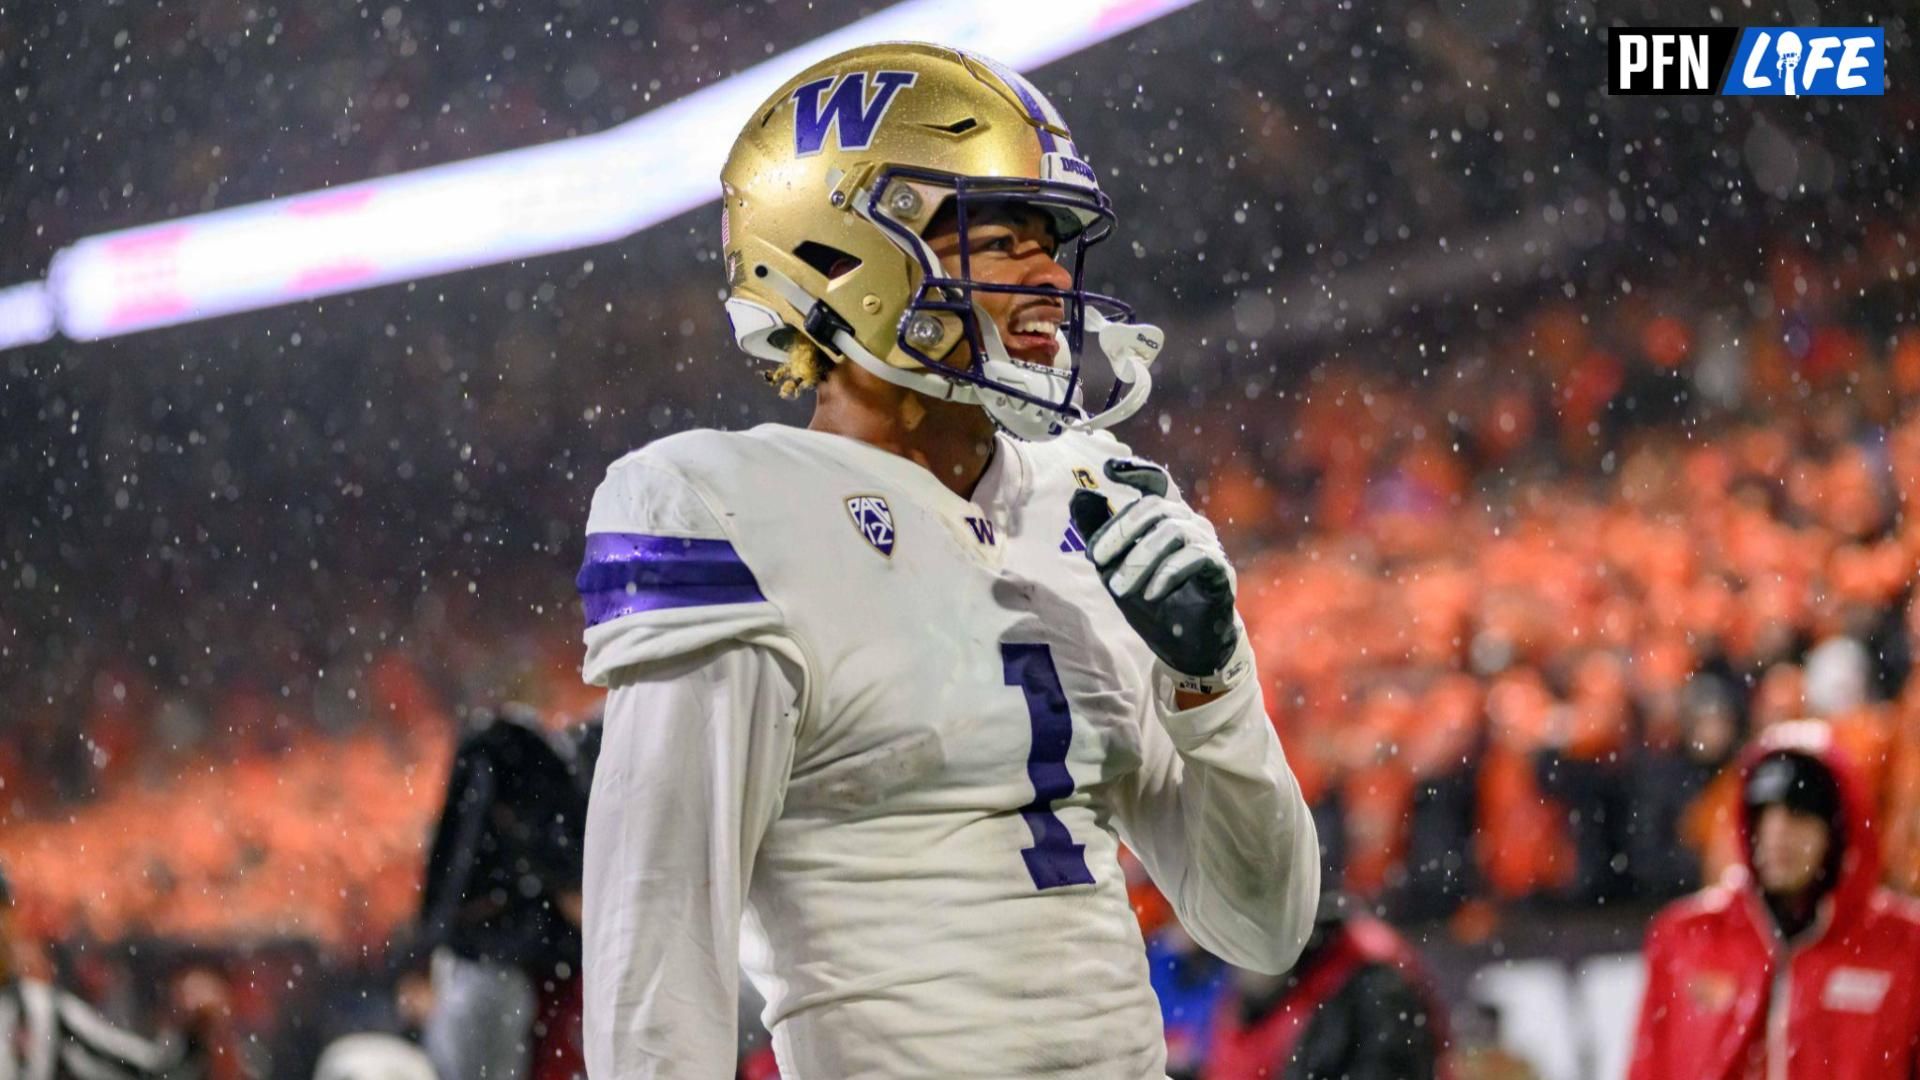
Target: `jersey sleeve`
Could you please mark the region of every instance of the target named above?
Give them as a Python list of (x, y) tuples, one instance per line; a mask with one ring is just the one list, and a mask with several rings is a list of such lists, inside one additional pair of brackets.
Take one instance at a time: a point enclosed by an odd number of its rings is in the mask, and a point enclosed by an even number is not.
[(642, 451), (617, 461), (595, 493), (589, 516), (584, 559), (576, 581), (586, 620), (583, 677), (591, 684), (606, 686), (619, 668), (660, 662), (727, 641), (761, 642), (783, 636), (781, 615), (726, 529), (724, 515), (672, 461)]
[(1157, 701), (1143, 730), (1143, 765), (1120, 791), (1116, 816), (1120, 834), (1172, 904), (1184, 928), (1208, 950), (1238, 966), (1271, 974), (1290, 968), (1310, 934), (1320, 888), (1318, 841), (1312, 817), (1263, 707), (1256, 679), (1210, 702), (1180, 711)]
[(583, 878), (584, 1050), (591, 1075), (616, 1080), (677, 1080), (732, 1075), (735, 1058), (741, 923), (760, 845), (783, 803), (808, 683), (805, 655), (732, 534), (729, 516), (692, 471), (657, 446), (617, 461), (595, 493), (578, 587), (586, 617), (584, 678), (609, 690), (585, 833)]
[[(1142, 724), (1143, 765), (1120, 790), (1116, 817), (1120, 834), (1170, 901), (1183, 926), (1201, 945), (1235, 965), (1276, 974), (1292, 966), (1311, 932), (1321, 886), (1318, 838), (1312, 816), (1264, 706), (1257, 674), (1218, 698), (1187, 709), (1176, 708), (1165, 666), (1155, 660), (1145, 698), (1148, 715)], [(1184, 501), (1176, 486), (1167, 498)], [(1213, 526), (1199, 516), (1210, 536)]]
[(606, 709), (603, 743), (587, 811), (583, 876), (584, 1048), (590, 1075), (616, 1080), (689, 1080), (734, 1075), (741, 925), (748, 889), (763, 839), (784, 802), (800, 708), (800, 673), (776, 652), (753, 645), (727, 642), (694, 655), (616, 670)]

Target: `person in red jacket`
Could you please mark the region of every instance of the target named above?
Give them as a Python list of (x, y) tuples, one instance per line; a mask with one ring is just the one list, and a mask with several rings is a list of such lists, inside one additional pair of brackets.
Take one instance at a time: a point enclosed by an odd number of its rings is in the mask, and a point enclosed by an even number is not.
[(1739, 830), (1744, 858), (1717, 885), (1670, 905), (1654, 919), (1645, 942), (1648, 978), (1630, 1076), (1634, 1080), (1850, 1080), (1920, 1077), (1920, 905), (1879, 886), (1880, 854), (1859, 782), (1823, 723), (1791, 721), (1768, 729), (1743, 757)]

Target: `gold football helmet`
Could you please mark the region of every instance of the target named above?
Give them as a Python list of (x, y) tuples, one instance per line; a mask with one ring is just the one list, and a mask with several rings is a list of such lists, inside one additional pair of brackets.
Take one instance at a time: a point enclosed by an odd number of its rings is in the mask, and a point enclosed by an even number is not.
[[(1159, 329), (1133, 322), (1129, 306), (1082, 288), (1086, 254), (1115, 226), (1110, 204), (1053, 105), (1023, 77), (985, 58), (930, 43), (889, 43), (852, 49), (811, 66), (778, 90), (749, 119), (722, 172), (729, 319), (740, 347), (758, 358), (784, 363), (796, 346), (810, 343), (834, 362), (852, 360), (885, 380), (943, 399), (976, 402), (1010, 433), (1029, 439), (1052, 437), (1068, 427), (1104, 428), (1139, 410), (1151, 388), (1148, 367), (1164, 341)], [(969, 278), (964, 246), (958, 275), (948, 274), (923, 236), (937, 214), (950, 205), (964, 236), (970, 211), (1010, 202), (1046, 211), (1073, 279), (1071, 288), (977, 282)], [(983, 291), (1055, 298), (1063, 307), (1062, 348), (1051, 366), (1011, 358), (992, 320), (973, 301)], [(1089, 335), (1112, 370), (1111, 392), (1098, 412), (1085, 410), (1082, 360)]]

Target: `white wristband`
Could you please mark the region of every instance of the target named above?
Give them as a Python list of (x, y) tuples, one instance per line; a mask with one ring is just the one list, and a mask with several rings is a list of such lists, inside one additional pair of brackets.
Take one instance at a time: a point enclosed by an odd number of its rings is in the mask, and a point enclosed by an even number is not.
[(1254, 669), (1253, 656), (1247, 635), (1243, 628), (1238, 628), (1238, 639), (1234, 650), (1219, 670), (1211, 674), (1198, 676), (1168, 670), (1176, 691), (1205, 694), (1220, 694), (1230, 691), (1245, 682), (1251, 675)]

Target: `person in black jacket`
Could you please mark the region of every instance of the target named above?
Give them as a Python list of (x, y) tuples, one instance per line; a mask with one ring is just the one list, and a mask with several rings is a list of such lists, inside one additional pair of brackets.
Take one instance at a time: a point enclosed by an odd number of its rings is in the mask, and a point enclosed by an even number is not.
[(1312, 937), (1294, 969), (1280, 977), (1237, 971), (1234, 990), (1220, 1006), (1203, 1077), (1210, 1080), (1444, 1080), (1447, 1038), (1444, 1012), (1433, 993), (1414, 949), (1383, 921), (1358, 911), (1342, 894), (1330, 891), (1322, 900)]
[(429, 856), (421, 912), (421, 940), (433, 950), (435, 1006), (425, 1031), (425, 1046), (443, 1080), (520, 1080), (528, 1075), (542, 987), (569, 979), (580, 967), (580, 861), (586, 799), (565, 751), (545, 733), (535, 712), (522, 706), (510, 705), (480, 714), (456, 753), (445, 802)]

